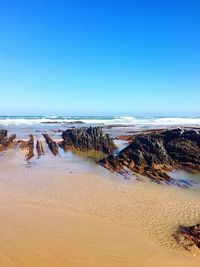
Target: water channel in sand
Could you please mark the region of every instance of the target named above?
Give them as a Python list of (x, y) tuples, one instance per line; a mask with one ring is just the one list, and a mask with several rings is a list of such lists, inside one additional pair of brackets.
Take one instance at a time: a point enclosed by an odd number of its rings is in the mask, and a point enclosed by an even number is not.
[[(200, 266), (200, 252), (195, 248), (190, 252), (185, 251), (175, 241), (172, 236), (178, 224), (194, 224), (200, 222), (200, 192), (198, 184), (191, 188), (179, 188), (175, 186), (158, 185), (148, 180), (141, 182), (135, 179), (125, 180), (121, 176), (111, 173), (93, 162), (94, 154), (84, 157), (80, 154), (74, 154), (70, 152), (61, 153), (57, 158), (50, 154), (47, 147), (45, 147), (46, 155), (38, 159), (34, 158), (30, 163), (24, 162), (24, 156), (17, 148), (1, 153), (0, 168), (0, 261), (2, 267), (20, 267), (37, 266), (42, 267), (101, 266), (155, 266)], [(174, 172), (173, 176), (187, 178), (187, 172)], [(191, 177), (198, 181), (199, 173)]]

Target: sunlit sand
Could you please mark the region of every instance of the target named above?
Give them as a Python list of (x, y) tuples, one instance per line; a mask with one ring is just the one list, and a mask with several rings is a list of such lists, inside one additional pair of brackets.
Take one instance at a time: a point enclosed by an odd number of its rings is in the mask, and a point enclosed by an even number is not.
[(200, 220), (200, 198), (192, 190), (156, 184), (148, 181), (141, 182), (134, 180), (124, 180), (119, 176), (111, 173), (87, 159), (68, 153), (59, 157), (55, 157), (49, 153), (39, 160), (34, 159), (30, 165), (24, 161), (24, 155), (17, 148), (6, 152), (1, 156), (0, 167), (0, 216), (1, 220), (0, 237), (0, 259), (2, 267), (51, 266), (156, 266), (199, 266), (200, 258), (198, 250), (194, 248), (190, 253), (177, 245), (172, 235), (179, 223), (194, 224)]

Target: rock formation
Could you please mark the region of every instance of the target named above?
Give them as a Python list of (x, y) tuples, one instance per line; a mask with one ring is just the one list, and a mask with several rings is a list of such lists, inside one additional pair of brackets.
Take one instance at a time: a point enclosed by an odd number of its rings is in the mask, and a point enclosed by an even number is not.
[(34, 157), (34, 137), (31, 133), (29, 136), (29, 140), (25, 141), (21, 141), (20, 147), (24, 150), (28, 151), (27, 152), (25, 156), (26, 160), (28, 161), (32, 158)]
[(49, 147), (49, 148), (51, 151), (55, 156), (58, 154), (58, 146), (56, 142), (51, 138), (50, 137), (48, 134), (43, 134), (44, 137)]
[(185, 226), (181, 225), (179, 226), (177, 231), (173, 236), (179, 244), (181, 244), (185, 249), (190, 250), (195, 244), (199, 249), (200, 247), (200, 224), (195, 224), (197, 225), (189, 226)]
[(4, 150), (15, 143), (13, 143), (14, 139), (15, 141), (16, 135), (10, 135), (12, 136), (8, 137), (8, 131), (4, 129), (0, 130), (0, 151)]
[(138, 136), (134, 137), (133, 141), (125, 148), (115, 157), (111, 155), (101, 160), (100, 163), (107, 168), (114, 171), (122, 172), (125, 167), (132, 171), (149, 177), (158, 181), (163, 180), (169, 180), (171, 179), (167, 173), (167, 171), (174, 168), (191, 167), (195, 169), (200, 169), (200, 131), (192, 130), (175, 129), (173, 130), (167, 130), (157, 133), (152, 133)]
[(44, 151), (41, 141), (37, 140), (36, 144), (36, 148), (38, 156), (39, 159), (44, 153)]
[(113, 153), (114, 149), (116, 148), (113, 141), (109, 136), (109, 135), (104, 133), (101, 127), (83, 127), (81, 128), (72, 128), (65, 131), (62, 135), (63, 140), (60, 145), (64, 150), (73, 149), (82, 150), (80, 151), (94, 150), (101, 151), (107, 154)]

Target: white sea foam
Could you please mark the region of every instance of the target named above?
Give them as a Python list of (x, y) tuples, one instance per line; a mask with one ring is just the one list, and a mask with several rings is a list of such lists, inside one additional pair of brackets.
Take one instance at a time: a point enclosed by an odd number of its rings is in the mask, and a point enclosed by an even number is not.
[(40, 117), (42, 116), (34, 117), (27, 117), (0, 117), (0, 125), (6, 125), (4, 126), (15, 125), (36, 125), (44, 123), (52, 122), (63, 123), (69, 123), (75, 121), (81, 121), (87, 124), (95, 125), (98, 124), (110, 125), (114, 124), (125, 125), (159, 125), (163, 126), (167, 125), (171, 126), (176, 125), (193, 125), (200, 126), (200, 118), (184, 117), (178, 117), (174, 118), (170, 117), (137, 117), (129, 116), (107, 117), (100, 117), (94, 116), (89, 117), (83, 116), (84, 117), (72, 116), (48, 116)]

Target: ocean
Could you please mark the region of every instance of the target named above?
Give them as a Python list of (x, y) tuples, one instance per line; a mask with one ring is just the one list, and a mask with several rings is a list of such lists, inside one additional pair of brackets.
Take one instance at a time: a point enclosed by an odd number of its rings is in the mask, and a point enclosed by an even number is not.
[(4, 126), (19, 125), (30, 125), (51, 124), (67, 124), (73, 122), (81, 121), (86, 124), (91, 125), (117, 125), (115, 124), (123, 125), (154, 126), (181, 126), (179, 125), (188, 126), (186, 125), (193, 126), (200, 126), (200, 117), (147, 117), (125, 116), (0, 116), (0, 125)]

